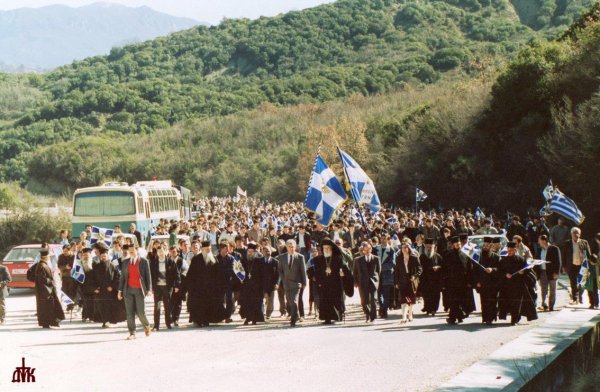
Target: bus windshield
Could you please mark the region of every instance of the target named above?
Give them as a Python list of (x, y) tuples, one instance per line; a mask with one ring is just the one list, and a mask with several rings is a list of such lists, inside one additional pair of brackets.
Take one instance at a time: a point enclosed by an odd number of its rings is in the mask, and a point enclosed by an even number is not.
[(135, 215), (135, 198), (133, 192), (117, 191), (109, 191), (105, 192), (100, 191), (81, 193), (75, 196), (73, 216), (110, 216), (131, 215)]

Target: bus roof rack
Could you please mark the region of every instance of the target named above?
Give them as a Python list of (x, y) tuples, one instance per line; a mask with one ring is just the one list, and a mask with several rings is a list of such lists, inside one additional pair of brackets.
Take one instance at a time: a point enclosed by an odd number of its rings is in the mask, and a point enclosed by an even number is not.
[(103, 184), (101, 185), (103, 186), (128, 186), (128, 183), (126, 182), (107, 182)]
[(154, 181), (139, 181), (135, 183), (136, 186), (150, 188), (168, 188), (172, 187), (172, 181), (170, 180), (156, 180)]

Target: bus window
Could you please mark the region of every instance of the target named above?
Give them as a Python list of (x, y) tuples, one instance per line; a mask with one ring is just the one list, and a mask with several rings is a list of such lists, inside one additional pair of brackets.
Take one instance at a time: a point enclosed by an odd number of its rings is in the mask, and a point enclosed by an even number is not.
[(135, 198), (133, 193), (129, 192), (115, 191), (106, 192), (96, 191), (98, 192), (79, 193), (75, 198), (73, 216), (108, 216), (131, 215), (135, 214)]

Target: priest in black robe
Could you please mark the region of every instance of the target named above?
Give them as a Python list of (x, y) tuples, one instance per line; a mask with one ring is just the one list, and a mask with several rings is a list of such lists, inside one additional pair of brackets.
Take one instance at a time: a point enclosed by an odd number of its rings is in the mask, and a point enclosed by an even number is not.
[(201, 327), (206, 327), (211, 323), (219, 323), (227, 317), (223, 301), (224, 297), (225, 277), (222, 269), (214, 255), (212, 254), (210, 241), (202, 241), (202, 251), (194, 256), (191, 260), (186, 279), (186, 283), (188, 294), (189, 321), (194, 323)]
[(436, 252), (434, 245), (434, 240), (430, 238), (425, 239), (425, 240), (425, 252), (420, 257), (420, 263), (423, 270), (420, 281), (421, 291), (423, 296), (424, 306), (422, 311), (429, 315), (435, 316), (435, 314), (439, 308), (442, 284), (442, 256)]
[(313, 259), (314, 277), (319, 295), (319, 318), (326, 324), (343, 320), (345, 311), (344, 296), (344, 279), (347, 281), (352, 279), (351, 273), (347, 265), (344, 261), (340, 250), (330, 238), (326, 237), (321, 242), (321, 246), (324, 254), (317, 256)]
[(50, 328), (50, 326), (54, 326), (58, 327), (60, 322), (65, 319), (64, 312), (58, 296), (58, 290), (55, 284), (53, 274), (49, 262), (49, 252), (48, 248), (42, 248), (40, 252), (40, 259), (35, 269), (35, 288), (36, 302), (38, 325), (44, 328)]
[(117, 296), (120, 274), (116, 267), (109, 261), (108, 254), (108, 249), (99, 249), (99, 262), (93, 265), (91, 273), (85, 279), (90, 279), (94, 289), (95, 314), (94, 321), (101, 322), (103, 328), (108, 328), (109, 324), (114, 324), (118, 322), (126, 320), (126, 315), (124, 309), (124, 301), (118, 301)]
[(505, 278), (500, 295), (500, 318), (505, 320), (508, 313), (511, 317), (511, 325), (516, 325), (524, 315), (529, 321), (537, 319), (537, 311), (535, 305), (537, 297), (535, 291), (535, 276), (532, 269), (525, 269), (527, 263), (525, 259), (516, 253), (516, 243), (511, 241), (507, 245), (507, 256), (502, 257), (501, 264), (501, 271)]
[(499, 255), (491, 251), (492, 237), (484, 237), (480, 261), (480, 267), (475, 267), (476, 287), (480, 294), (481, 306), (482, 322), (488, 325), (497, 320), (498, 304), (499, 287), (502, 277), (500, 273), (501, 264)]
[(472, 290), (472, 266), (470, 261), (461, 255), (461, 244), (458, 236), (454, 236), (450, 240), (452, 248), (445, 252), (443, 257), (442, 274), (443, 289), (447, 298), (447, 302), (449, 309), (449, 316), (446, 321), (451, 324), (461, 323), (471, 310)]
[(78, 284), (82, 307), (82, 322), (87, 320), (92, 321), (95, 319), (94, 296), (95, 285), (92, 274), (93, 274), (92, 249), (88, 247), (82, 248), (80, 263), (85, 274), (85, 279), (82, 284)]
[(254, 326), (258, 322), (264, 322), (264, 304), (263, 300), (267, 285), (267, 277), (265, 274), (265, 260), (261, 253), (258, 252), (258, 247), (256, 243), (252, 242), (247, 244), (247, 253), (246, 258), (242, 262), (245, 273), (240, 292), (240, 317), (245, 320), (244, 325), (247, 325), (250, 321)]

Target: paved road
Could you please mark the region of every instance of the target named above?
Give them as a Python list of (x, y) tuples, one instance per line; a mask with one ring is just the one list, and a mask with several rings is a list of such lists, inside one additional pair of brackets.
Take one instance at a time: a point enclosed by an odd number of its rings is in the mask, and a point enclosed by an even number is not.
[[(197, 329), (185, 324), (177, 329), (157, 332), (146, 338), (140, 332), (136, 341), (126, 341), (127, 331), (124, 322), (109, 329), (76, 320), (63, 322), (59, 329), (43, 330), (38, 327), (35, 316), (35, 300), (31, 291), (17, 290), (7, 300), (8, 311), (6, 324), (0, 327), (0, 391), (26, 390), (147, 391), (165, 391), (177, 386), (212, 391), (251, 390), (257, 388), (267, 391), (429, 391), (447, 381), (464, 369), (545, 320), (556, 313), (541, 313), (539, 320), (531, 322), (523, 321), (513, 328), (505, 321), (489, 327), (481, 325), (479, 313), (475, 313), (461, 325), (447, 326), (444, 313), (434, 317), (426, 317), (417, 311), (415, 321), (401, 326), (399, 311), (393, 311), (389, 320), (377, 320), (372, 325), (364, 323), (356, 297), (348, 299), (349, 311), (346, 322), (327, 327), (311, 319), (293, 330), (285, 320), (277, 318), (266, 324), (243, 326), (236, 313), (233, 324)], [(11, 384), (13, 370), (21, 363), (21, 357), (25, 357), (28, 366), (35, 366), (36, 384)], [(559, 291), (559, 304), (565, 304), (567, 291), (563, 287)], [(151, 315), (152, 304), (147, 301), (147, 315)]]

